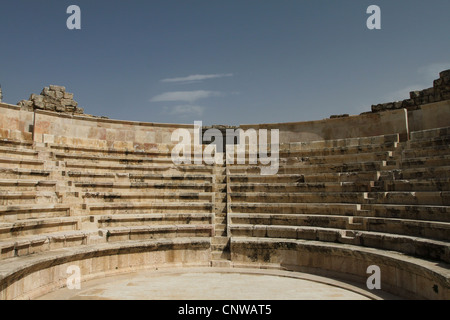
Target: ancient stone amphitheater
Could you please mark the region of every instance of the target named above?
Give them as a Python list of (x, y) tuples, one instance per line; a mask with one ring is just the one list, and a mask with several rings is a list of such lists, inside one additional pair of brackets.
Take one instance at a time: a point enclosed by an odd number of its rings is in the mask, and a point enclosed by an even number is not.
[[(222, 271), (263, 270), (313, 275), (339, 282), (366, 285), (368, 267), (374, 265), (380, 268), (382, 290), (397, 297), (409, 299), (450, 299), (450, 70), (441, 73), (433, 88), (411, 93), (409, 100), (372, 106), (372, 111), (356, 116), (336, 116), (320, 121), (256, 125), (241, 125), (242, 129), (280, 129), (280, 167), (277, 175), (263, 176), (255, 165), (219, 164), (174, 165), (171, 158), (171, 133), (180, 127), (193, 131), (193, 124), (181, 125), (121, 121), (86, 115), (63, 87), (52, 86), (16, 105), (0, 103), (0, 299), (34, 299), (66, 286), (68, 266), (80, 267), (83, 282), (145, 270), (202, 268)], [(374, 292), (366, 288), (368, 297)]]

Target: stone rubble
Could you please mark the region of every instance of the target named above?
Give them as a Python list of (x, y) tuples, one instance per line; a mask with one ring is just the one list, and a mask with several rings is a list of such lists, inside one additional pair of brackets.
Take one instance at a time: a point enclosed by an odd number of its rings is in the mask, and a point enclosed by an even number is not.
[(40, 95), (32, 94), (28, 100), (22, 100), (17, 104), (22, 107), (22, 109), (29, 111), (40, 110), (44, 110), (63, 113), (78, 114), (84, 114), (84, 110), (78, 107), (78, 103), (74, 99), (74, 94), (66, 92), (66, 88), (62, 86), (50, 85), (49, 87), (45, 87), (42, 91)]

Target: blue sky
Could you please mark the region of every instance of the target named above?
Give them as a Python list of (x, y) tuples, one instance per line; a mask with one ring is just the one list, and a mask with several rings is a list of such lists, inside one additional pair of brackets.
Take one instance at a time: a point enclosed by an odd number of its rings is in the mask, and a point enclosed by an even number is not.
[[(357, 114), (370, 110), (371, 104), (406, 99), (410, 90), (431, 87), (439, 72), (450, 67), (450, 18), (450, 0), (417, 1), (355, 0), (276, 0), (176, 0), (120, 1), (2, 0), (0, 5), (0, 78), (5, 102), (13, 104), (51, 84), (64, 85), (87, 113), (117, 119), (169, 123), (191, 123), (200, 119), (206, 124), (226, 124), (230, 125), (318, 120), (334, 114)], [(382, 30), (367, 30), (367, 7), (374, 4), (381, 8)], [(81, 30), (67, 30), (67, 7), (73, 3), (81, 8)]]

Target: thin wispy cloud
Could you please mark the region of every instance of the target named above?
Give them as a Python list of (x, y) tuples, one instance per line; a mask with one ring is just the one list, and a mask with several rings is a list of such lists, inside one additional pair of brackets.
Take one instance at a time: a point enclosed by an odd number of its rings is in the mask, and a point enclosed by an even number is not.
[(211, 74), (203, 75), (199, 74), (195, 75), (190, 75), (186, 77), (182, 77), (172, 78), (162, 79), (161, 82), (166, 83), (187, 83), (198, 82), (206, 80), (221, 78), (227, 77), (231, 77), (233, 76), (232, 72), (227, 74)]
[(222, 93), (215, 91), (198, 90), (196, 91), (182, 91), (166, 92), (158, 95), (154, 97), (149, 101), (154, 102), (163, 102), (180, 101), (185, 102), (192, 103), (201, 99), (204, 99), (212, 97), (217, 97), (222, 95)]

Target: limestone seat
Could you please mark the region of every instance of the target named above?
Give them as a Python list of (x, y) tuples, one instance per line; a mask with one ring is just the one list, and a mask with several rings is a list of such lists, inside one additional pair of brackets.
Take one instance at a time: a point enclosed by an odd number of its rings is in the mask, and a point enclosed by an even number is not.
[(105, 228), (107, 241), (110, 242), (139, 240), (160, 239), (180, 237), (182, 238), (187, 237), (212, 237), (214, 228), (212, 225), (189, 225), (183, 224), (181, 225), (150, 225), (142, 226)]
[(397, 180), (420, 179), (434, 179), (438, 177), (441, 178), (450, 178), (450, 166), (439, 166), (437, 167), (425, 167), (409, 168), (405, 169), (405, 168), (394, 170), (388, 170), (380, 173), (380, 180)]
[(297, 151), (298, 150), (314, 150), (319, 149), (321, 150), (329, 148), (362, 147), (376, 145), (382, 145), (388, 143), (399, 142), (399, 134), (386, 134), (388, 135), (383, 135), (367, 137), (350, 138), (342, 139), (336, 139), (315, 141), (305, 142), (295, 142), (289, 144), (289, 149)]
[(379, 183), (379, 185), (383, 190), (388, 191), (450, 191), (450, 178), (446, 177), (441, 178), (437, 178), (423, 179), (414, 179), (392, 180), (384, 180)]
[(32, 141), (28, 141), (9, 139), (1, 138), (0, 141), (0, 146), (8, 147), (13, 148), (31, 149), (33, 147), (33, 143)]
[(13, 222), (3, 223), (0, 224), (0, 239), (13, 239), (18, 237), (22, 237), (32, 235), (37, 235), (41, 234), (50, 233), (62, 231), (80, 230), (80, 219), (73, 217), (59, 217), (57, 218), (30, 219), (28, 220), (17, 220)]
[(232, 213), (236, 212), (243, 213), (264, 213), (303, 214), (307, 214), (344, 215), (353, 216), (361, 206), (360, 204), (344, 203), (277, 203), (269, 202), (271, 203), (257, 202), (231, 202), (229, 205)]
[(6, 157), (0, 156), (0, 166), (3, 168), (13, 168), (18, 169), (16, 168), (25, 169), (40, 169), (44, 166), (44, 162), (43, 160), (33, 159), (28, 159), (16, 158)]
[(301, 148), (298, 147), (298, 143), (293, 143), (282, 145), (280, 147), (279, 153), (281, 158), (294, 156), (299, 157), (303, 157), (326, 156), (351, 154), (364, 153), (375, 153), (380, 152), (391, 151), (395, 150), (398, 146), (399, 142), (396, 135), (393, 141), (376, 144), (366, 144), (350, 146), (342, 146), (318, 148), (313, 148), (309, 149), (304, 146)]
[(361, 204), (361, 210), (365, 216), (379, 217), (392, 218), (405, 219), (422, 220), (433, 221), (450, 222), (450, 207), (448, 206), (415, 205), (411, 204)]
[(280, 203), (352, 203), (363, 203), (365, 200), (365, 193), (361, 192), (294, 192), (290, 193), (286, 192), (244, 192), (240, 193), (236, 192), (232, 192), (228, 194), (234, 202), (245, 202)]
[(50, 204), (32, 204), (8, 206), (0, 206), (0, 222), (12, 222), (18, 220), (25, 220), (30, 219), (45, 218), (66, 217), (70, 216), (70, 205), (66, 204)]
[(231, 231), (232, 237), (247, 237), (281, 239), (288, 239), (312, 241), (319, 241), (346, 244), (399, 252), (400, 253), (415, 256), (424, 259), (439, 261), (450, 263), (450, 245), (445, 241), (434, 240), (426, 238), (415, 237), (403, 235), (365, 231), (352, 231), (335, 228), (327, 228), (311, 226), (295, 226), (273, 225), (240, 225), (236, 224), (231, 226)]
[(99, 231), (79, 230), (67, 230), (57, 232), (47, 233), (36, 235), (17, 237), (0, 241), (0, 260), (4, 260), (16, 257), (24, 257), (30, 255), (37, 255), (41, 253), (66, 248), (102, 243), (106, 242), (106, 238), (99, 236)]
[(428, 167), (435, 167), (450, 166), (450, 154), (446, 154), (444, 155), (440, 155), (427, 157), (423, 157), (410, 159), (406, 159), (401, 162), (401, 167), (404, 168)]
[(326, 165), (334, 164), (368, 162), (383, 161), (387, 161), (392, 160), (393, 154), (391, 151), (384, 151), (386, 152), (370, 153), (362, 153), (348, 154), (338, 155), (316, 156), (312, 156), (308, 157), (291, 155), (289, 157), (285, 157), (281, 156), (280, 162), (284, 164), (291, 165), (299, 164), (304, 165), (319, 165), (328, 164)]
[(407, 148), (403, 150), (401, 156), (402, 154), (403, 159), (425, 158), (450, 154), (450, 137), (449, 139), (449, 143), (445, 145), (433, 146), (429, 147), (425, 146), (421, 148)]
[(397, 191), (389, 191), (387, 192), (370, 192), (366, 193), (366, 198), (364, 203), (375, 204), (401, 204), (422, 205), (445, 206), (450, 205), (450, 192), (446, 191), (419, 191), (415, 192)]
[[(313, 174), (336, 173), (361, 172), (368, 171), (376, 171), (387, 170), (397, 168), (397, 162), (392, 160), (387, 161), (358, 162), (350, 163), (320, 164), (310, 164), (282, 165), (278, 168), (277, 174)], [(260, 174), (260, 167), (248, 165), (234, 165), (229, 168), (231, 174), (241, 173), (242, 174)]]
[(208, 192), (212, 192), (212, 184), (208, 182), (203, 183), (191, 182), (182, 182), (184, 181), (177, 182), (173, 182), (169, 180), (171, 182), (166, 182), (163, 180), (156, 182), (96, 182), (98, 181), (90, 182), (77, 182), (73, 183), (74, 186), (81, 189), (85, 192), (123, 190), (140, 190), (144, 191), (155, 190), (168, 190), (172, 191), (181, 190), (184, 192), (201, 192), (203, 191)]
[(230, 173), (228, 176), (231, 183), (307, 183), (316, 183), (339, 182), (351, 182), (374, 181), (379, 179), (379, 171), (365, 171), (363, 172), (354, 172), (332, 173), (301, 174), (279, 174), (272, 176), (268, 176), (252, 174), (240, 174)]
[(50, 176), (51, 172), (48, 170), (22, 169), (24, 168), (9, 168), (1, 167), (1, 164), (0, 167), (0, 174), (3, 179), (27, 179), (41, 177), (41, 178), (48, 177)]
[(173, 163), (172, 159), (169, 156), (165, 158), (130, 157), (126, 157), (110, 156), (85, 154), (67, 153), (55, 153), (54, 155), (57, 160), (65, 160), (63, 159), (77, 160), (83, 163), (109, 163), (132, 164), (152, 164), (156, 165), (165, 164), (169, 164)]
[(104, 202), (102, 203), (89, 203), (84, 205), (89, 215), (104, 215), (109, 214), (113, 215), (118, 214), (126, 214), (130, 213), (137, 214), (162, 213), (175, 213), (188, 211), (194, 213), (209, 213), (214, 208), (214, 204), (210, 202), (158, 202), (144, 203), (146, 202), (138, 203), (122, 202), (108, 203)]
[(43, 180), (19, 179), (0, 179), (0, 191), (6, 190), (23, 191), (56, 191), (57, 181)]
[(191, 203), (212, 201), (213, 194), (205, 192), (162, 192), (158, 190), (151, 192), (133, 192), (129, 191), (125, 192), (82, 192), (81, 196), (86, 204), (91, 202), (98, 203), (99, 199), (108, 203), (129, 201), (134, 203), (147, 202), (149, 203), (154, 202), (180, 202), (187, 201)]
[(421, 237), (436, 240), (450, 241), (450, 223), (441, 222), (406, 219), (383, 218), (377, 217), (366, 217), (362, 215), (356, 216), (323, 215), (309, 214), (263, 214), (233, 213), (229, 215), (232, 227), (234, 224), (241, 225), (292, 226), (299, 226), (329, 228), (340, 229), (350, 231), (365, 231), (396, 234), (417, 237)]
[(193, 224), (197, 225), (212, 224), (212, 220), (213, 216), (212, 213), (164, 213), (162, 214), (155, 213), (151, 214), (123, 214), (99, 216), (97, 219), (98, 228), (103, 229), (111, 227), (124, 227), (148, 225), (170, 225)]
[(0, 205), (5, 205), (7, 206), (23, 204), (31, 204), (36, 203), (34, 204), (51, 203), (58, 203), (62, 195), (58, 192), (52, 191), (0, 191)]
[(0, 265), (0, 299), (4, 300), (23, 299), (32, 299), (65, 285), (67, 281), (67, 271), (69, 266), (75, 265), (80, 267), (80, 271), (85, 281), (105, 276), (151, 268), (155, 269), (165, 267), (209, 267), (211, 256), (210, 252), (211, 240), (207, 237), (190, 237), (188, 238), (157, 239), (121, 242), (111, 242), (70, 247), (66, 247), (33, 255), (10, 258)]
[(370, 265), (378, 265), (381, 270), (381, 287), (390, 292), (398, 294), (406, 298), (418, 299), (450, 299), (450, 264), (443, 262), (428, 260), (397, 252), (355, 245), (319, 241), (244, 237), (232, 237), (230, 245), (231, 251), (231, 258), (234, 267), (248, 267), (273, 268), (306, 272), (327, 275), (333, 274), (342, 278), (363, 283), (367, 280), (367, 270)]
[(20, 147), (21, 148), (14, 147), (10, 147), (2, 146), (0, 143), (0, 156), (3, 157), (7, 156), (6, 157), (18, 159), (36, 159), (38, 155), (38, 152), (32, 149), (28, 148), (24, 148)]
[(330, 182), (292, 183), (229, 183), (230, 191), (239, 193), (246, 192), (286, 192), (288, 193), (297, 192), (368, 192), (373, 188), (373, 184), (369, 182), (360, 181), (358, 182)]

